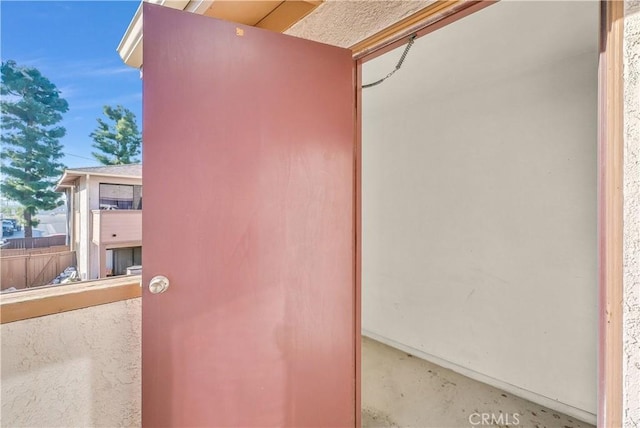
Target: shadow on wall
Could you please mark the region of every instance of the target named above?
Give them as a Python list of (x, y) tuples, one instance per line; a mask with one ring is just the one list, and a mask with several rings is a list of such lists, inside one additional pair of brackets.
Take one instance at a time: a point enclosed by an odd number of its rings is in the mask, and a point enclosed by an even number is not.
[(141, 422), (141, 339), (140, 335), (141, 301), (137, 298), (68, 312), (4, 324), (0, 327), (2, 360), (0, 374), (2, 402), (0, 421), (1, 426), (139, 426)]

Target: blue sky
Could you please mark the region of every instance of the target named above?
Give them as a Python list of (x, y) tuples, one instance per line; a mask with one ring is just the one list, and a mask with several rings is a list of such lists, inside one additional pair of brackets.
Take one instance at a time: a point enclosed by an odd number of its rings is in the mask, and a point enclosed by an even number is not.
[(122, 105), (134, 112), (141, 130), (142, 84), (137, 70), (124, 65), (116, 51), (118, 45), (139, 4), (137, 1), (12, 1), (0, 0), (0, 55), (3, 61), (11, 59), (22, 65), (36, 67), (62, 91), (62, 95), (70, 104), (62, 124), (67, 130), (67, 134), (61, 141), (64, 146), (65, 157), (62, 161), (69, 167), (94, 166), (99, 163), (93, 159), (90, 134), (96, 127), (98, 117), (104, 117), (102, 110), (103, 105)]

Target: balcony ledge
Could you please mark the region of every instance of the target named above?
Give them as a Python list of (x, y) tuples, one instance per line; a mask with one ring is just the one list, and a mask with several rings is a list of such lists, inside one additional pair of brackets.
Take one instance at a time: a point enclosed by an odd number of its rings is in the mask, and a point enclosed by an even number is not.
[(62, 285), (40, 287), (27, 290), (0, 294), (0, 323), (2, 324), (64, 312), (140, 297), (141, 293), (141, 275), (133, 275)]

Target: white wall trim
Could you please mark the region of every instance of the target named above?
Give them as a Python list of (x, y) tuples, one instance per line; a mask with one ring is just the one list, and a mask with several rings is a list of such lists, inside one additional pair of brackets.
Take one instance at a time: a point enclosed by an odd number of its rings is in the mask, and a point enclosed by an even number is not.
[(189, 0), (145, 0), (141, 2), (132, 19), (116, 50), (125, 64), (138, 69), (142, 66), (142, 52), (143, 32), (142, 3), (149, 3), (156, 4), (179, 10), (187, 10), (202, 14), (210, 5), (210, 1), (197, 1), (193, 2)]
[(595, 425), (597, 420), (595, 414), (586, 411), (519, 387), (475, 371), (444, 359), (434, 355), (429, 354), (414, 348), (400, 343), (393, 340), (363, 328), (361, 332), (362, 335), (397, 349), (455, 372), (475, 380), (500, 389), (513, 395), (533, 402), (573, 417), (582, 421)]

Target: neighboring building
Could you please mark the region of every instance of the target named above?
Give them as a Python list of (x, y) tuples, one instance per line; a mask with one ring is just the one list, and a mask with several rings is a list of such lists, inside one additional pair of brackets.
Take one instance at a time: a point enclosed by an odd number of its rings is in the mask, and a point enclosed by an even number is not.
[(76, 250), (80, 279), (86, 280), (126, 274), (126, 269), (131, 266), (141, 265), (142, 237), (142, 166), (138, 164), (127, 165), (92, 167), (67, 169), (57, 184), (56, 191), (65, 193), (67, 202), (68, 242), (72, 250)]

